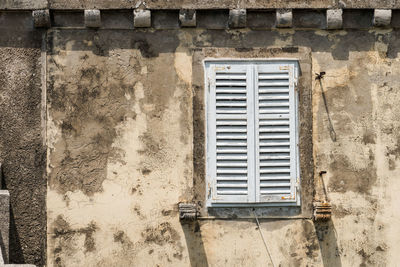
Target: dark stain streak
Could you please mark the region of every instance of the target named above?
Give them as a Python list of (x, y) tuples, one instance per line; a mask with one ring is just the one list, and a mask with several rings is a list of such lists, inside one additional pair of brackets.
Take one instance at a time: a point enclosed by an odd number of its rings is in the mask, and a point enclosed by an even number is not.
[(372, 263), (370, 259), (371, 255), (367, 253), (366, 252), (364, 249), (362, 249), (357, 252), (361, 257), (362, 260), (362, 264), (361, 262), (360, 267), (363, 267), (370, 266), (371, 262)]
[(389, 165), (389, 170), (393, 171), (394, 170), (396, 169), (396, 164), (395, 160), (394, 160), (390, 158), (389, 159), (388, 163)]
[(390, 169), (392, 171), (395, 170), (397, 166), (396, 161), (400, 159), (400, 137), (397, 136), (397, 131), (393, 131), (393, 129), (391, 129), (390, 133), (389, 131), (385, 134), (391, 134), (394, 132), (396, 133), (395, 138), (396, 136), (396, 140), (395, 144), (389, 147), (386, 147), (386, 151), (385, 155), (388, 160), (389, 171)]
[(392, 148), (387, 148), (386, 156), (392, 155), (393, 156), (397, 159), (399, 159), (400, 157), (400, 138), (397, 138), (396, 142)]
[(165, 216), (170, 216), (173, 211), (171, 210), (162, 210), (162, 215)]
[(61, 126), (62, 134), (71, 134), (75, 133), (76, 135), (76, 131), (70, 122), (65, 122), (65, 121), (61, 123)]
[(335, 218), (342, 218), (348, 215), (352, 214), (352, 211), (344, 208), (345, 207), (341, 207), (343, 206), (333, 204), (332, 207), (333, 213)]
[(178, 259), (181, 260), (182, 260), (183, 256), (183, 254), (179, 252), (177, 252), (173, 254), (173, 257)]
[(314, 258), (318, 256), (319, 245), (317, 240), (315, 231), (313, 223), (303, 220), (305, 221), (302, 221), (303, 232), (304, 237), (307, 241), (306, 245), (305, 243), (306, 253), (307, 257), (312, 258)]
[(142, 168), (144, 169), (141, 169), (141, 173), (144, 175), (149, 175), (151, 172), (151, 170), (146, 168)]
[(371, 131), (367, 131), (365, 132), (364, 132), (363, 136), (362, 141), (365, 145), (370, 144), (375, 144), (376, 137), (376, 133), (375, 133)]
[(121, 243), (123, 246), (132, 247), (133, 243), (132, 242), (129, 238), (124, 231), (120, 230), (115, 233), (114, 234), (114, 242)]
[(70, 224), (63, 218), (60, 214), (52, 224), (52, 230), (53, 234), (52, 238), (56, 245), (53, 251), (54, 253), (54, 259), (57, 266), (63, 266), (62, 261), (62, 256), (78, 249), (72, 241), (76, 235), (85, 235), (84, 246), (84, 253), (92, 252), (96, 250), (96, 246), (95, 241), (93, 235), (98, 229), (97, 224), (93, 221), (86, 227), (75, 229), (71, 228)]
[(353, 161), (345, 155), (332, 155), (332, 160), (330, 166), (330, 173), (332, 173), (328, 186), (329, 190), (335, 192), (345, 192), (350, 191), (368, 194), (375, 183), (377, 178), (376, 168), (374, 165), (374, 156), (371, 150), (368, 158), (366, 159), (368, 163), (367, 167), (363, 168), (358, 168), (353, 165)]
[(297, 53), (299, 52), (299, 48), (297, 47), (283, 47), (282, 50), (282, 52), (287, 53)]
[(252, 48), (247, 48), (241, 47), (243, 48), (235, 48), (236, 51), (241, 52), (246, 52), (251, 51), (254, 49)]
[(140, 50), (142, 56), (146, 58), (149, 58), (157, 56), (157, 55), (152, 49), (146, 40), (139, 40), (134, 42), (134, 46), (133, 47)]
[(60, 125), (63, 138), (55, 144), (58, 153), (51, 156), (51, 161), (55, 166), (49, 178), (50, 187), (55, 188), (61, 193), (78, 190), (90, 196), (103, 190), (102, 184), (106, 176), (106, 168), (108, 160), (113, 160), (125, 164), (122, 159), (124, 152), (112, 146), (114, 140), (117, 136), (116, 126), (128, 118), (135, 119), (136, 115), (130, 108), (129, 102), (125, 97), (125, 93), (130, 90), (130, 85), (124, 83), (122, 78), (117, 82), (110, 82), (101, 66), (78, 67), (79, 78), (68, 83), (56, 82), (56, 74), (50, 75), (50, 83), (48, 95), (51, 103), (51, 112), (62, 112), (63, 114)]
[(178, 232), (174, 229), (172, 227), (170, 223), (168, 222), (164, 222), (154, 228), (152, 227), (148, 227), (141, 235), (145, 238), (145, 242), (150, 243), (154, 243), (161, 246), (166, 244), (169, 243), (174, 243), (180, 239)]

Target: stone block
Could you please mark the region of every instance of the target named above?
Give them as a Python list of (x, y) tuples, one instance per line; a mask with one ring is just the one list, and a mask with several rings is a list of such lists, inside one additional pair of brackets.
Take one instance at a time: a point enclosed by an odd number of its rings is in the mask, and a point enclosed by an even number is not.
[(370, 9), (343, 9), (343, 29), (364, 29), (371, 28), (373, 25), (374, 10)]
[(68, 11), (61, 11), (55, 10), (53, 11), (52, 12), (52, 26), (55, 27), (83, 27), (84, 25), (84, 12)]
[(184, 27), (196, 27), (197, 22), (196, 21), (196, 10), (192, 10), (184, 9), (179, 11), (179, 21), (181, 26)]
[(252, 10), (247, 12), (247, 27), (251, 28), (252, 29), (270, 29), (274, 27), (276, 19), (276, 16), (275, 11), (267, 10)]
[(386, 27), (390, 25), (392, 16), (392, 10), (388, 9), (376, 9), (374, 10), (374, 14), (373, 25), (376, 27)]
[(246, 9), (232, 9), (230, 10), (229, 11), (229, 15), (228, 26), (231, 28), (242, 28), (246, 27), (247, 15)]
[(151, 19), (152, 27), (156, 29), (176, 29), (180, 28), (178, 16), (179, 18), (179, 11), (177, 10), (156, 10), (151, 12)]
[(132, 10), (103, 10), (102, 9), (101, 14), (102, 29), (133, 29), (133, 14)]
[(277, 9), (276, 12), (276, 27), (279, 28), (287, 28), (292, 27), (293, 16), (292, 11), (291, 9)]
[(396, 28), (400, 28), (400, 10), (392, 10), (391, 27)]
[(92, 28), (97, 28), (101, 27), (101, 17), (100, 10), (94, 9), (84, 10), (84, 17), (85, 27)]
[(292, 12), (293, 16), (292, 25), (293, 28), (298, 28), (319, 29), (325, 29), (326, 27), (326, 12), (321, 10), (316, 10), (304, 9), (302, 10), (293, 10)]
[(34, 24), (34, 27), (39, 28), (47, 28), (51, 27), (50, 13), (48, 9), (44, 9), (46, 10), (36, 10), (32, 11), (32, 15)]
[(326, 25), (327, 29), (341, 29), (343, 26), (343, 10), (341, 9), (328, 9), (326, 12)]
[(150, 10), (140, 9), (135, 9), (134, 12), (134, 26), (135, 28), (144, 27), (151, 27), (151, 12)]
[(197, 27), (201, 28), (210, 29), (225, 29), (228, 27), (229, 13), (227, 10), (199, 10), (196, 12), (197, 18)]
[(9, 239), (10, 217), (10, 198), (9, 191), (7, 190), (0, 190), (0, 242), (2, 257), (3, 257), (4, 263), (8, 263), (9, 255)]

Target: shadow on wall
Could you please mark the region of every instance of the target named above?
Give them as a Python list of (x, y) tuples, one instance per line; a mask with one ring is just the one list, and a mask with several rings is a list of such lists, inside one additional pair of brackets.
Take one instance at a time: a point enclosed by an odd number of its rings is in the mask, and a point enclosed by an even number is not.
[(320, 247), (321, 255), (323, 261), (323, 265), (326, 267), (334, 266), (337, 267), (341, 267), (342, 265), (340, 255), (340, 250), (337, 243), (337, 236), (335, 227), (331, 219), (330, 221), (314, 222), (315, 229)]
[[(25, 261), (18, 232), (16, 227), (14, 215), (13, 208), (14, 207), (10, 206), (10, 218), (9, 239), (9, 257), (8, 261), (11, 263), (23, 264)], [(1, 167), (0, 170), (0, 179), (1, 177), (0, 185), (0, 189), (8, 190), (7, 187), (5, 180), (5, 177), (3, 173)], [(3, 243), (0, 239), (0, 244), (3, 252), (4, 250), (5, 252)]]
[[(363, 30), (356, 30), (348, 29), (343, 31), (343, 35), (337, 35), (333, 38), (329, 38), (325, 35), (318, 33), (314, 30), (294, 30), (290, 33), (270, 30), (264, 31), (251, 31), (238, 33), (236, 30), (209, 30), (193, 29), (188, 31), (193, 34), (193, 45), (198, 48), (210, 46), (210, 39), (212, 47), (224, 47), (253, 49), (255, 47), (274, 47), (277, 40), (288, 40), (289, 36), (292, 41), (287, 44), (288, 47), (310, 47), (313, 52), (328, 52), (332, 53), (333, 58), (337, 60), (347, 60), (351, 51), (373, 51), (375, 43), (380, 40), (389, 47), (385, 55), (389, 58), (396, 58), (400, 50), (400, 30), (396, 29), (384, 34)], [(143, 57), (147, 58), (156, 57), (161, 53), (165, 53), (174, 52), (179, 44), (179, 40), (178, 36), (181, 30), (155, 30), (150, 34), (141, 31), (133, 30), (108, 30), (104, 29), (100, 31), (84, 30), (72, 30), (63, 29), (49, 32), (48, 44), (51, 49), (53, 41), (57, 41), (60, 50), (65, 50), (66, 41), (60, 42), (59, 39), (69, 40), (74, 39), (74, 44), (69, 49), (80, 51), (91, 51), (95, 54), (101, 56), (108, 56), (110, 50), (116, 48), (123, 49), (127, 48), (130, 49), (134, 48), (139, 49)], [(86, 40), (93, 40), (93, 45), (87, 45)], [(8, 44), (4, 41), (0, 41), (0, 47), (3, 43)], [(48, 53), (50, 54), (55, 53), (50, 49)]]
[(21, 245), (20, 239), (15, 222), (13, 210), (12, 206), (10, 209), (10, 230), (9, 235), (10, 233), (9, 240), (9, 262), (12, 263), (21, 264), (26, 263), (24, 257)]
[(182, 228), (184, 233), (188, 250), (190, 262), (190, 266), (197, 267), (204, 267), (209, 266), (208, 263), (205, 250), (204, 251), (204, 246), (201, 233), (200, 224), (197, 220), (196, 222), (191, 222), (182, 224)]

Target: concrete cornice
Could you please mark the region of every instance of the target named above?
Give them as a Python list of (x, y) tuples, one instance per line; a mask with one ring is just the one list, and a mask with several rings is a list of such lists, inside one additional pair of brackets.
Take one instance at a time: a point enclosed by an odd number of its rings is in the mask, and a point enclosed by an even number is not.
[(176, 0), (172, 1), (168, 0), (153, 0), (149, 1), (141, 0), (0, 0), (0, 10), (33, 10), (38, 9), (69, 10), (98, 9), (102, 10), (109, 9), (132, 9), (141, 6), (146, 8), (155, 10), (160, 9), (253, 9), (279, 9), (283, 8), (296, 9), (332, 9), (336, 8), (353, 9), (400, 9), (400, 0), (306, 0), (238, 0)]
[[(246, 28), (264, 30), (280, 28), (337, 30), (344, 29), (395, 28), (400, 28), (400, 10), (384, 9), (271, 9), (265, 10), (243, 9), (205, 10), (192, 9), (166, 10), (148, 9), (141, 6), (133, 9), (105, 10), (96, 9), (74, 10), (67, 10), (40, 9), (30, 12), (27, 10), (18, 12), (12, 11), (0, 11), (0, 19), (5, 27), (12, 27), (12, 23), (7, 22), (7, 20), (16, 18), (16, 12), (28, 28), (45, 28), (81, 28), (116, 29), (151, 28), (158, 29), (174, 29), (190, 27), (196, 27), (204, 29), (229, 29)], [(31, 12), (31, 22), (29, 16)]]

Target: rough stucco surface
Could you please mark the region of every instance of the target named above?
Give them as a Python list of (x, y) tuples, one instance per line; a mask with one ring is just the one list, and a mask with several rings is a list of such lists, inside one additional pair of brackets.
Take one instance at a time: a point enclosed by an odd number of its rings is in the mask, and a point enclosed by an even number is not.
[[(309, 220), (262, 220), (260, 229), (265, 236), (275, 264), (285, 266), (395, 266), (400, 259), (397, 253), (400, 233), (394, 222), (400, 219), (397, 211), (400, 167), (398, 108), (399, 32), (390, 30), (380, 31), (250, 31), (246, 29), (236, 31), (192, 29), (188, 30), (140, 31), (114, 31), (54, 30), (49, 35), (47, 107), (48, 179), (47, 209), (48, 213), (48, 266), (242, 266), (249, 263), (254, 266), (267, 266), (268, 257), (254, 220), (217, 220), (181, 225), (178, 220), (177, 202), (192, 200), (194, 169), (193, 155), (204, 153), (192, 144), (196, 123), (204, 123), (192, 110), (202, 110), (201, 102), (192, 100), (196, 97), (195, 70), (193, 66), (193, 52), (208, 47), (235, 48), (239, 51), (250, 51), (255, 47), (305, 47), (311, 50), (312, 67), (305, 75), (326, 71), (322, 83), (328, 109), (325, 107), (319, 83), (312, 81), (313, 103), (313, 148), (316, 182), (321, 171), (328, 172), (322, 176), (333, 208), (333, 220), (327, 223), (314, 223)], [(322, 192), (315, 192), (318, 198), (322, 198)], [(329, 127), (327, 109), (332, 123)]]
[[(24, 19), (15, 17), (9, 21), (13, 27), (0, 27), (0, 77), (0, 159), (3, 171), (3, 187), (10, 192), (11, 217), (10, 234), (10, 263), (31, 263), (39, 266), (45, 264), (46, 224), (46, 182), (44, 178), (46, 151), (43, 144), (43, 137), (41, 123), (41, 49), (41, 32), (34, 32), (18, 29)], [(0, 20), (4, 17), (0, 13)]]

